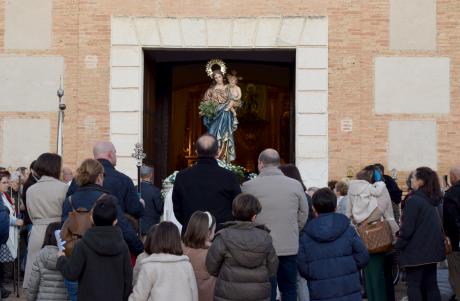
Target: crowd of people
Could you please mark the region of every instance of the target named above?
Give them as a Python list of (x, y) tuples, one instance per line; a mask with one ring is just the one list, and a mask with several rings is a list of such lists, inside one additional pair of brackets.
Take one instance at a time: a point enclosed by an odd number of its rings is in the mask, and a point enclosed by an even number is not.
[[(111, 142), (97, 142), (93, 147), (94, 158), (84, 160), (75, 172), (63, 166), (62, 158), (56, 154), (44, 153), (27, 168), (20, 168), (13, 174), (0, 168), (0, 280), (2, 284), (12, 262), (16, 261), (24, 272), (23, 285), (27, 293), (27, 300), (124, 300), (136, 301), (161, 300), (207, 301), (212, 300), (280, 300), (285, 301), (304, 300), (395, 300), (392, 267), (396, 259), (405, 271), (409, 301), (441, 301), (436, 274), (438, 264), (447, 258), (451, 283), (455, 293), (460, 297), (460, 263), (459, 240), (460, 218), (460, 166), (453, 166), (450, 175), (451, 186), (444, 192), (436, 172), (428, 167), (419, 167), (411, 173), (407, 182), (407, 193), (403, 193), (394, 179), (385, 174), (383, 164), (365, 166), (354, 178), (330, 182), (325, 188), (306, 187), (295, 164), (282, 164), (277, 150), (265, 149), (258, 156), (258, 176), (241, 183), (234, 173), (219, 166), (216, 157), (219, 151), (215, 137), (206, 133), (196, 141), (197, 163), (177, 174), (172, 192), (172, 200), (175, 218), (181, 225), (181, 232), (175, 223), (162, 219), (164, 203), (159, 189), (152, 183), (153, 167), (141, 167), (141, 196), (129, 177), (116, 170), (116, 150)], [(10, 293), (1, 285), (1, 296), (6, 299)]]

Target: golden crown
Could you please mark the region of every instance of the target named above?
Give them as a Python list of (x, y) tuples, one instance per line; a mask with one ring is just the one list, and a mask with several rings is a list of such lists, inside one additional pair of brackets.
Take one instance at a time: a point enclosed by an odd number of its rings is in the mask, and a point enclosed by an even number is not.
[(224, 62), (220, 59), (212, 59), (206, 64), (206, 68), (205, 68), (207, 75), (211, 78), (213, 78), (213, 72), (212, 67), (216, 65), (220, 66), (220, 70), (224, 76), (226, 74), (226, 70), (227, 68)]

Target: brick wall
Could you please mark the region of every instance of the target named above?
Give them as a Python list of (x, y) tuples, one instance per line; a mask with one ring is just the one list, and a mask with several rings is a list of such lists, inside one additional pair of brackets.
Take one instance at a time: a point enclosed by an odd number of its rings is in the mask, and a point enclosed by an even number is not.
[[(389, 23), (389, 0), (375, 0), (357, 1), (353, 0), (309, 1), (278, 0), (230, 1), (186, 1), (136, 0), (127, 2), (118, 0), (87, 0), (83, 1), (69, 0), (54, 1), (52, 10), (52, 47), (45, 50), (24, 50), (6, 49), (4, 41), (5, 21), (5, 1), (0, 1), (0, 55), (25, 55), (29, 56), (56, 55), (64, 57), (65, 101), (68, 107), (66, 113), (64, 147), (65, 164), (74, 167), (85, 158), (91, 156), (91, 144), (96, 140), (109, 138), (110, 32), (111, 16), (233, 17), (238, 16), (327, 16), (329, 22), (329, 177), (335, 179), (344, 177), (350, 165), (356, 172), (362, 165), (379, 161), (386, 165), (388, 160), (388, 125), (390, 120), (437, 120), (438, 169), (443, 175), (453, 163), (459, 161), (460, 149), (460, 140), (457, 133), (460, 129), (460, 63), (460, 7), (456, 0), (437, 0), (437, 49), (430, 51), (390, 50)], [(425, 114), (421, 115), (403, 114), (375, 115), (374, 110), (374, 61), (376, 56), (399, 56), (450, 57), (451, 93), (449, 114)], [(55, 149), (55, 112), (29, 113), (9, 112), (0, 114), (0, 119), (12, 116), (23, 116), (27, 118), (50, 118), (52, 127), (50, 149)], [(353, 119), (353, 131), (348, 133), (340, 130), (341, 119)], [(401, 179), (406, 175), (402, 172)]]

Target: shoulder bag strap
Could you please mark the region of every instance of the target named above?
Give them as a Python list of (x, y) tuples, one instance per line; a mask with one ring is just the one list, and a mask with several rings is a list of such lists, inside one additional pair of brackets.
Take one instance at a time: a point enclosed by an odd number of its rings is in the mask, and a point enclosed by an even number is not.
[(71, 207), (72, 211), (76, 211), (76, 209), (74, 208), (71, 196), (69, 196), (69, 203)]
[(107, 195), (107, 193), (102, 193), (96, 200), (93, 206), (94, 208), (94, 206), (97, 202), (98, 201), (103, 198), (103, 197)]
[(437, 213), (437, 215), (439, 219), (443, 233), (446, 238), (446, 235), (443, 224), (443, 220), (442, 220), (441, 216), (437, 207), (435, 207), (435, 209)]

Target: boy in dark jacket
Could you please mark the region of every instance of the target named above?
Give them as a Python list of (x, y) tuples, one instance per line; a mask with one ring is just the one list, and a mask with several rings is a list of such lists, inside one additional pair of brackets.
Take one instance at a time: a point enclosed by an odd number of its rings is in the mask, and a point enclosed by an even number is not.
[(365, 267), (369, 259), (368, 252), (362, 241), (346, 216), (335, 212), (337, 201), (335, 194), (328, 188), (322, 188), (313, 194), (313, 206), (318, 216), (305, 226), (303, 233), (301, 237), (297, 262), (300, 275), (307, 279), (311, 300), (327, 300), (342, 301), (362, 300), (359, 274), (358, 270)]
[(225, 223), (223, 229), (217, 233), (207, 255), (206, 266), (210, 274), (217, 277), (214, 295), (214, 300), (219, 301), (241, 300), (254, 301), (270, 300), (271, 290), (270, 278), (276, 274), (278, 266), (278, 258), (275, 252), (269, 230), (264, 226), (254, 222), (257, 214), (261, 211), (261, 206), (257, 198), (249, 194), (241, 194), (233, 200), (232, 209), (236, 221)]
[(87, 231), (81, 240), (76, 243), (70, 258), (65, 257), (64, 253), (61, 252), (57, 262), (57, 267), (65, 278), (72, 281), (78, 281), (79, 286), (78, 291), (78, 300), (93, 301), (122, 301), (127, 300), (132, 289), (132, 270), (128, 248), (123, 238), (120, 228), (115, 226), (117, 222), (117, 214), (116, 199), (110, 195), (106, 195), (97, 201), (93, 209), (92, 216), (93, 222), (95, 226)]

